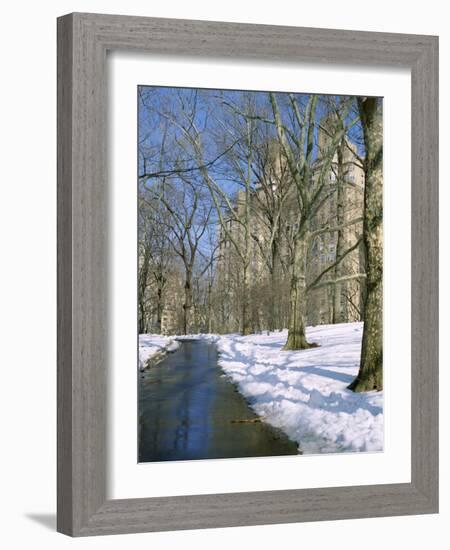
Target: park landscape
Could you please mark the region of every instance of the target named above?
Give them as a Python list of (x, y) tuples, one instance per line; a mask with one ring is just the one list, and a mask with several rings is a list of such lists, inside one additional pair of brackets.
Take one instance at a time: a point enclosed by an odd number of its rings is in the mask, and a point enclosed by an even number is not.
[(382, 98), (280, 92), (220, 90), (138, 86), (138, 257), (139, 401), (138, 406), (139, 462), (382, 451), (384, 427), (383, 403), (382, 316), (383, 244), (382, 232), (383, 162)]

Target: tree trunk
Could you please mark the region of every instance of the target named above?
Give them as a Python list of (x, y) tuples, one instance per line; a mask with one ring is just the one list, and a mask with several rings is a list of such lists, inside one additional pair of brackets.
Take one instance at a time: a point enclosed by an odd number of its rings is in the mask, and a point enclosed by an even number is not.
[(283, 350), (299, 350), (311, 347), (307, 341), (305, 332), (306, 304), (306, 263), (308, 243), (306, 237), (302, 236), (295, 239), (290, 291), (290, 306), (289, 317), (288, 338)]
[(158, 279), (157, 286), (157, 299), (156, 310), (157, 314), (156, 325), (156, 331), (159, 335), (161, 332), (162, 319), (163, 305), (163, 291), (164, 279), (160, 280), (161, 279)]
[[(364, 322), (364, 305), (366, 301), (366, 280), (361, 278), (359, 287), (360, 289), (360, 313), (359, 320)], [(366, 257), (367, 255), (365, 251), (365, 245), (363, 240), (362, 240), (358, 251), (359, 255), (359, 259), (360, 267), (361, 272), (365, 273), (367, 272), (366, 265)]]
[(271, 262), (269, 271), (270, 279), (269, 315), (268, 324), (268, 330), (271, 331), (280, 328), (280, 289), (279, 256), (278, 243), (274, 238), (271, 248)]
[(139, 303), (139, 334), (141, 334), (145, 333), (146, 326), (145, 325), (145, 311), (143, 302), (142, 302), (140, 298)]
[(207, 324), (208, 328), (207, 331), (209, 334), (212, 333), (212, 283), (210, 279), (208, 281), (207, 306), (207, 310), (208, 320)]
[[(344, 192), (344, 177), (343, 154), (343, 149), (345, 146), (345, 142), (343, 139), (337, 151), (338, 170), (337, 179), (337, 199), (336, 220), (336, 224), (339, 228), (344, 222), (344, 207), (345, 201)], [(342, 290), (341, 283), (336, 283), (333, 287), (333, 310), (332, 323), (334, 324), (339, 323), (344, 321), (342, 314), (341, 299)], [(343, 230), (339, 229), (336, 233), (336, 240), (335, 257), (337, 258), (341, 257), (344, 252), (344, 239)], [(337, 279), (341, 275), (342, 267), (342, 261), (334, 268), (334, 278)]]
[(192, 308), (193, 304), (192, 281), (192, 274), (189, 269), (186, 271), (185, 286), (184, 288), (185, 292), (185, 297), (183, 307), (183, 334), (185, 335), (190, 333), (191, 315)]
[(366, 253), (366, 297), (364, 307), (364, 328), (362, 344), (360, 368), (357, 377), (348, 388), (358, 392), (383, 389), (382, 370), (382, 338), (383, 334), (382, 319), (382, 283), (383, 265), (382, 232), (382, 121), (381, 106), (376, 98), (360, 98), (358, 102), (364, 133), (364, 139), (366, 151), (365, 172), (363, 237)]
[(147, 324), (147, 314), (145, 306), (147, 285), (149, 269), (149, 264), (150, 256), (146, 245), (142, 259), (142, 264), (139, 269), (138, 290), (139, 318), (139, 333), (142, 334), (146, 332)]
[(242, 335), (248, 335), (252, 333), (252, 330), (250, 318), (250, 309), (249, 282), (249, 268), (248, 264), (244, 264), (243, 269), (243, 277), (242, 300)]
[(271, 332), (275, 330), (276, 324), (276, 288), (277, 282), (275, 276), (274, 270), (272, 266), (269, 272), (270, 278), (270, 285), (269, 308), (269, 316), (267, 320), (267, 329)]

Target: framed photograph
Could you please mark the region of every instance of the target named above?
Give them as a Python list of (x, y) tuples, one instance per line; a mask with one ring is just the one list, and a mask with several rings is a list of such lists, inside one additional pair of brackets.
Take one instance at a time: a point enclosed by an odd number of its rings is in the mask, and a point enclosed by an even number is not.
[(58, 21), (58, 531), (74, 536), (267, 524), (438, 512), (438, 37), (74, 13)]

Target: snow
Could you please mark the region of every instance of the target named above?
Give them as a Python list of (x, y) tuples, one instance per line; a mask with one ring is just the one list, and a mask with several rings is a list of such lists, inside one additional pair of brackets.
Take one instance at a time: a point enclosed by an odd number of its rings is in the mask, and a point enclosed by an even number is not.
[(287, 338), (287, 331), (242, 336), (237, 334), (219, 335), (210, 334), (167, 337), (156, 335), (140, 335), (139, 340), (140, 365), (145, 365), (148, 359), (161, 350), (180, 343), (176, 340), (203, 338), (216, 343), (219, 351), (219, 365), (248, 401), (255, 412), (267, 422), (281, 429), (293, 440), (299, 444), (299, 450), (305, 454), (359, 451), (374, 452), (383, 450), (383, 392), (354, 393), (346, 388), (358, 373), (363, 323), (348, 323), (307, 327), (307, 341), (317, 343), (319, 347), (298, 351), (282, 351)]
[(149, 360), (158, 360), (163, 357), (166, 353), (173, 352), (180, 346), (180, 343), (174, 339), (175, 338), (156, 334), (139, 334), (139, 370), (143, 370), (149, 366)]
[(221, 336), (217, 343), (220, 354), (219, 364), (247, 399), (256, 413), (269, 423), (282, 429), (293, 440), (299, 443), (300, 450), (304, 453), (318, 453), (356, 451), (381, 451), (383, 447), (383, 392), (354, 393), (346, 388), (358, 373), (363, 323), (342, 324), (307, 327), (307, 341), (318, 343), (320, 347), (297, 351), (281, 351), (287, 337), (287, 331), (248, 336), (232, 335)]

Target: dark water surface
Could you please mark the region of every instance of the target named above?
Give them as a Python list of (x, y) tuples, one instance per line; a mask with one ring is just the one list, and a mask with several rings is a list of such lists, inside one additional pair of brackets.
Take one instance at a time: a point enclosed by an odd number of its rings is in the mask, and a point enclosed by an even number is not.
[(298, 447), (283, 432), (265, 423), (241, 422), (258, 418), (232, 383), (226, 378), (217, 363), (218, 356), (215, 344), (200, 340), (183, 341), (178, 351), (167, 356), (163, 361), (140, 374), (139, 383), (139, 462), (283, 455), (298, 454)]

